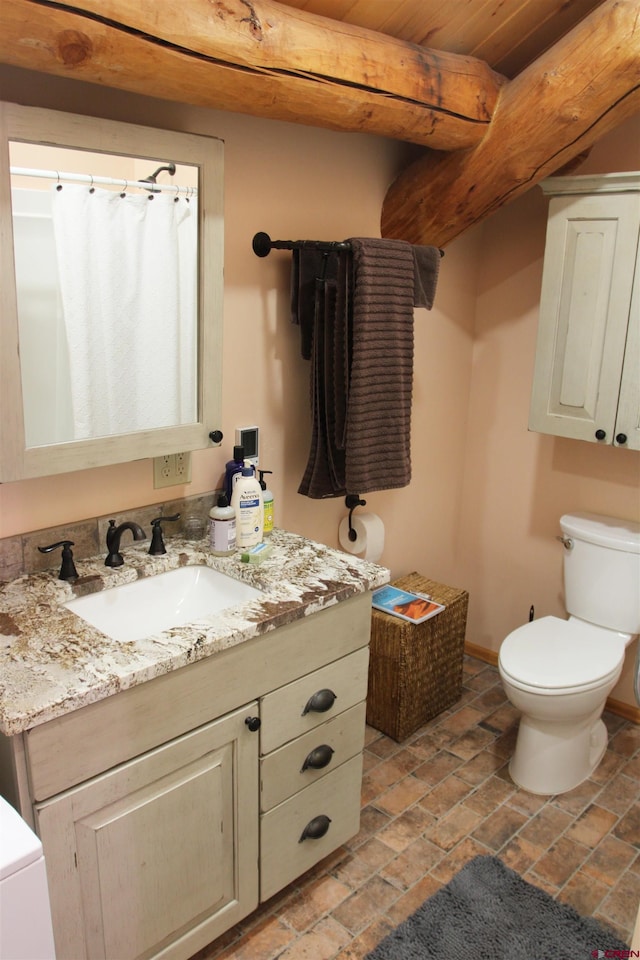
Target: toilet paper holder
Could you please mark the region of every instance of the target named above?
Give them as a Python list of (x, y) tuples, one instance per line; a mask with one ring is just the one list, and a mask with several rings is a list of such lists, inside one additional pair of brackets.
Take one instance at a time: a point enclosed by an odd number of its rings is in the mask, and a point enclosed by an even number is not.
[(349, 509), (348, 524), (348, 537), (351, 542), (355, 542), (357, 538), (357, 533), (352, 524), (352, 515), (356, 507), (361, 506), (366, 506), (366, 501), (357, 494), (347, 494), (345, 498), (345, 506)]

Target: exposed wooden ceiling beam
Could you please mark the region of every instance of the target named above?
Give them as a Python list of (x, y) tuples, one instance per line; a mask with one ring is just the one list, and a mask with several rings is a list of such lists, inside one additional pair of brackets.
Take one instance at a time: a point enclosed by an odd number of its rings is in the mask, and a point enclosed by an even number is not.
[(640, 15), (637, 0), (608, 0), (517, 77), (503, 86), (495, 113), (483, 140), (474, 148), (450, 154), (429, 151), (403, 172), (390, 188), (384, 202), (382, 214), (382, 236), (442, 246), (567, 163), (624, 120), (640, 111)]
[(176, 101), (346, 131), (377, 134), (443, 150), (467, 148), (480, 142), (490, 121), (503, 80), (481, 60), (431, 50), (372, 31), (320, 17), (267, 0), (184, 0), (177, 9), (175, 0), (134, 3), (129, 0), (69, 0), (63, 4), (42, 0), (2, 0), (0, 7), (0, 62)]

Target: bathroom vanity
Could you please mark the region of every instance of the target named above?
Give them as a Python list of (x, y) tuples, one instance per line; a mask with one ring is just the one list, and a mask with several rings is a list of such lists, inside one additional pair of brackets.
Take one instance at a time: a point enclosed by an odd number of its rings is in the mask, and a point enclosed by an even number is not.
[[(80, 577), (73, 587), (56, 579), (57, 571), (23, 578), (0, 588), (0, 615), (4, 685), (0, 699), (3, 788), (42, 839), (48, 871), (57, 954), (61, 958), (189, 957), (358, 832), (370, 624), (370, 592), (389, 578), (385, 569), (282, 531), (275, 531), (273, 555), (261, 565), (242, 564), (238, 558), (212, 558), (203, 545), (172, 541), (165, 557), (149, 557), (143, 544), (125, 550), (125, 566), (114, 572), (100, 566), (100, 559), (77, 564)], [(258, 587), (261, 596), (217, 615), (134, 642), (113, 641), (60, 605), (75, 596), (188, 565), (203, 563)]]

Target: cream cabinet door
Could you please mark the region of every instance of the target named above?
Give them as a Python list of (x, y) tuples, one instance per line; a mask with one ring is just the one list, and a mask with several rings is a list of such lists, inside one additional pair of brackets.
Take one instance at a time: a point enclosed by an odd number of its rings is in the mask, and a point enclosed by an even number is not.
[(50, 874), (57, 879), (51, 890), (57, 955), (64, 958), (188, 958), (256, 907), (258, 900), (258, 735), (249, 730), (244, 719), (258, 711), (256, 702), (156, 749), (36, 807), (37, 822)]
[(607, 193), (602, 195), (568, 196), (556, 197), (551, 200), (546, 242), (537, 349), (529, 428), (543, 433), (611, 444), (614, 440), (640, 225), (640, 193)]
[(627, 336), (615, 431), (614, 444), (636, 450), (640, 450), (640, 246), (636, 263), (634, 284)]

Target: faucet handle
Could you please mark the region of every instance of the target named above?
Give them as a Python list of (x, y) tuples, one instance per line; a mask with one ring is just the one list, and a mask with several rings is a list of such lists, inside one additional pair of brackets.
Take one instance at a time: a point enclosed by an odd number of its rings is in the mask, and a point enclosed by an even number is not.
[(175, 521), (180, 519), (181, 513), (170, 516), (159, 516), (151, 521), (152, 529), (152, 535), (151, 544), (148, 553), (151, 555), (161, 555), (166, 553), (166, 549), (163, 540), (161, 524), (164, 521)]
[(38, 550), (42, 553), (48, 553), (59, 547), (62, 547), (62, 560), (61, 567), (58, 579), (67, 581), (78, 579), (78, 575), (73, 558), (73, 554), (71, 547), (75, 545), (73, 541), (63, 540), (45, 547), (38, 546)]

